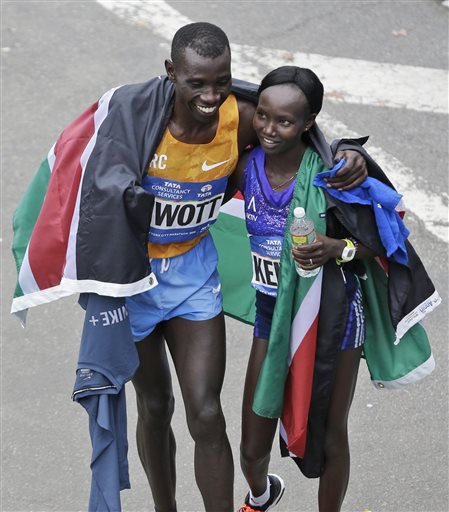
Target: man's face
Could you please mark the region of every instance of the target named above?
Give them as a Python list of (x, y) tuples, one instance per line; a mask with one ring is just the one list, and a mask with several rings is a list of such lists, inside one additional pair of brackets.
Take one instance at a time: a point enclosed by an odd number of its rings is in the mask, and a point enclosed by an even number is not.
[(223, 54), (215, 58), (202, 57), (190, 48), (186, 48), (182, 60), (175, 66), (167, 61), (166, 66), (168, 75), (174, 82), (176, 87), (175, 100), (175, 108), (188, 111), (195, 121), (207, 124), (216, 120), (219, 108), (229, 95), (231, 87), (231, 61), (229, 49), (225, 49)]

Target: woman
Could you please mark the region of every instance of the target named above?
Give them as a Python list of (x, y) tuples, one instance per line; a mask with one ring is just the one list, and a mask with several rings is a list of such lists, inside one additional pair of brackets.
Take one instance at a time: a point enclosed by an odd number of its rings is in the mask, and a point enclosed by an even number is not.
[[(306, 172), (309, 176), (305, 181), (325, 206), (325, 192), (312, 185), (313, 175), (327, 168), (309, 144), (308, 132), (313, 126), (323, 102), (323, 86), (313, 71), (292, 66), (284, 66), (269, 73), (262, 81), (258, 93), (260, 99), (252, 122), (261, 144), (242, 159), (234, 175), (237, 185), (245, 199), (246, 224), (250, 237), (253, 262), (257, 268), (257, 257), (278, 267), (281, 248), (292, 198), (297, 182)], [(313, 212), (317, 233), (315, 242), (292, 250), (292, 255), (302, 268), (310, 270), (327, 265), (340, 268), (339, 276), (346, 292), (345, 327), (340, 338), (333, 340), (338, 350), (324, 437), (324, 466), (321, 471), (318, 495), (319, 510), (328, 512), (340, 510), (348, 484), (349, 474), (349, 450), (347, 430), (347, 421), (356, 383), (364, 336), (363, 314), (359, 282), (355, 274), (345, 268), (350, 260), (374, 257), (373, 252), (351, 236), (334, 218), (332, 223), (320, 219), (319, 212)], [(253, 412), (252, 407), (259, 375), (266, 355), (277, 290), (276, 276), (267, 279), (255, 268), (252, 285), (256, 288), (256, 317), (253, 342), (246, 375), (242, 414), (241, 467), (250, 489), (240, 512), (263, 511), (270, 510), (278, 503), (284, 491), (284, 483), (280, 477), (268, 474), (270, 455), (278, 418), (267, 418)]]

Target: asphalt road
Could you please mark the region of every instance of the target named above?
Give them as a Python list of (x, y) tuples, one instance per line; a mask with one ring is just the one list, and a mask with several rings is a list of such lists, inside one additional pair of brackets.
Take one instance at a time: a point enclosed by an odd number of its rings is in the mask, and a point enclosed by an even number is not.
[[(15, 281), (15, 267), (10, 253), (12, 213), (39, 164), (64, 126), (111, 86), (142, 81), (162, 72), (164, 59), (168, 57), (167, 40), (142, 22), (127, 22), (95, 1), (2, 1), (2, 347), (1, 358), (2, 382), (2, 511), (79, 511), (87, 508), (90, 478), (90, 445), (85, 411), (70, 400), (83, 316), (74, 296), (30, 311), (26, 330), (8, 314)], [(413, 212), (407, 217), (413, 244), (421, 256), (445, 303), (425, 322), (437, 364), (435, 372), (423, 382), (399, 391), (379, 391), (371, 385), (366, 368), (362, 365), (350, 420), (352, 473), (343, 511), (402, 512), (442, 512), (448, 510), (448, 458), (447, 241), (434, 234), (426, 220)], [(219, 2), (169, 1), (169, 5), (191, 20), (219, 23), (236, 44), (360, 60), (364, 61), (448, 70), (448, 9), (438, 0), (415, 1)], [(431, 198), (447, 201), (448, 177), (448, 114), (370, 104), (338, 103), (325, 101), (324, 112), (359, 134), (371, 134), (370, 142), (404, 164), (411, 174), (408, 179)], [(252, 329), (228, 319), (228, 367), (222, 397), (236, 463), (236, 508), (248, 490), (238, 468), (240, 400)], [(178, 396), (174, 425), (178, 443), (178, 499), (180, 511), (201, 512), (202, 503), (193, 478), (193, 448), (185, 423), (182, 401)], [(291, 461), (281, 459), (275, 445), (271, 470), (284, 476), (288, 490), (278, 509), (285, 512), (316, 510), (317, 481), (304, 479)], [(151, 496), (136, 453), (133, 432), (136, 418), (132, 385), (127, 387), (132, 490), (121, 493), (124, 511), (152, 510)], [(439, 208), (438, 215), (447, 215), (447, 210)], [(259, 64), (260, 74), (269, 70)], [(447, 96), (447, 86), (438, 93)]]

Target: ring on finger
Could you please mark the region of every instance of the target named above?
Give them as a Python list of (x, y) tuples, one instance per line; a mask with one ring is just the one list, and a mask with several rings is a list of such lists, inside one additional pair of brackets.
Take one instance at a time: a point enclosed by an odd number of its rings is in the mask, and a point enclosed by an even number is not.
[(312, 264), (313, 266), (313, 261), (311, 257), (309, 260), (311, 266)]

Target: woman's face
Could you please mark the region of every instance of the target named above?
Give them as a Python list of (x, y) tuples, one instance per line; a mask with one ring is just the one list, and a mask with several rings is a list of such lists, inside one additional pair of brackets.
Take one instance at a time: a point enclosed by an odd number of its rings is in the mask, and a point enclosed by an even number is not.
[(262, 147), (267, 154), (280, 154), (293, 149), (296, 151), (304, 131), (312, 126), (315, 116), (310, 114), (307, 99), (301, 90), (295, 84), (282, 84), (269, 87), (261, 93), (253, 120), (253, 126)]

